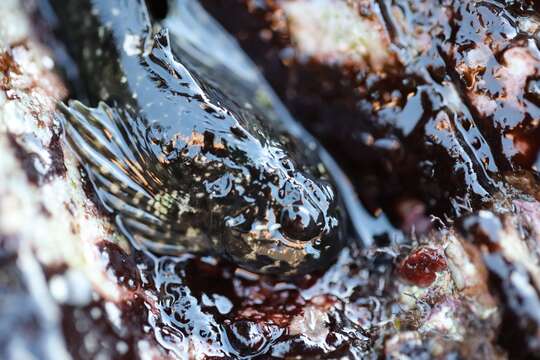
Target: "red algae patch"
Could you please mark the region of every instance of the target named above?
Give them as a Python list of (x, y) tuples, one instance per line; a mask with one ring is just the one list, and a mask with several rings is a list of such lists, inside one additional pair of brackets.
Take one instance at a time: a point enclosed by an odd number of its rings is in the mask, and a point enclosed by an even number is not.
[(421, 248), (414, 251), (410, 254), (400, 263), (398, 271), (401, 277), (411, 283), (418, 286), (426, 287), (432, 284), (436, 278), (436, 273), (441, 271), (447, 268), (447, 263), (443, 255), (438, 250), (430, 248)]

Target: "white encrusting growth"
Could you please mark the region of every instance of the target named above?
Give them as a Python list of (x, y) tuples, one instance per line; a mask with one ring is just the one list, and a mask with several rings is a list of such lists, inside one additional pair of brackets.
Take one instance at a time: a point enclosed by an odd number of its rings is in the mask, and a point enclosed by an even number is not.
[(283, 2), (281, 5), (288, 21), (291, 37), (301, 56), (313, 58), (326, 63), (335, 63), (341, 65), (353, 64), (358, 65), (368, 64), (376, 69), (388, 61), (389, 54), (387, 48), (388, 42), (376, 22), (360, 16), (355, 8), (348, 5), (346, 1), (318, 0), (295, 0)]
[(140, 55), (141, 53), (141, 39), (139, 35), (126, 34), (125, 39), (124, 37), (123, 48), (124, 50), (128, 56)]

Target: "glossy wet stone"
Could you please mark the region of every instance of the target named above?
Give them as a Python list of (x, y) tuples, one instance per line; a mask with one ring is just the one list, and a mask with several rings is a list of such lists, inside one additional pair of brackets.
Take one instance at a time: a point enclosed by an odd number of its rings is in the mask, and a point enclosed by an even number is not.
[[(526, 259), (516, 260), (525, 256), (519, 253), (523, 251), (529, 252), (528, 248), (522, 248), (523, 244), (513, 243), (513, 234), (503, 227), (504, 222), (508, 223), (508, 219), (488, 211), (481, 211), (463, 218), (462, 231), (468, 240), (477, 244), (480, 250), (489, 273), (490, 284), (496, 293), (503, 299), (502, 328), (498, 340), (514, 357), (527, 357), (538, 352), (539, 347), (537, 332), (540, 327), (540, 320), (537, 315), (540, 308), (540, 293), (538, 289), (538, 275), (535, 268), (528, 266)], [(526, 232), (531, 230), (535, 220), (526, 217), (523, 226)], [(535, 238), (535, 233), (527, 235)], [(521, 214), (528, 214), (527, 210)]]

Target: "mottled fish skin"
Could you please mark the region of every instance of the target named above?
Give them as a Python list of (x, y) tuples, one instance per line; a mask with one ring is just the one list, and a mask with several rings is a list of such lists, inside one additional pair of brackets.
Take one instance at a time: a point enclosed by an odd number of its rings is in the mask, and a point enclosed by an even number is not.
[(252, 271), (285, 275), (304, 273), (328, 266), (345, 244), (345, 215), (331, 183), (331, 177), (309, 143), (268, 121), (256, 107), (223, 91), (218, 79), (203, 79), (170, 48), (167, 29), (156, 30), (152, 25), (143, 0), (91, 0), (70, 1), (50, 0), (62, 31), (61, 36), (79, 67), (92, 109), (77, 101), (61, 106), (65, 116), (66, 139), (85, 167), (103, 205), (116, 215), (117, 225), (135, 246), (144, 246), (160, 253), (191, 251), (223, 256)]

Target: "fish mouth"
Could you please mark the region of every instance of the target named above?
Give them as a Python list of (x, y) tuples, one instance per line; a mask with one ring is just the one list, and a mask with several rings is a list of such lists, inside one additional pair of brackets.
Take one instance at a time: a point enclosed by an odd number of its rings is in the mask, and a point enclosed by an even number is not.
[(293, 275), (301, 275), (319, 269), (326, 264), (330, 264), (335, 258), (341, 249), (341, 246), (334, 246), (333, 249), (318, 250), (313, 247), (311, 243), (301, 243), (284, 240), (275, 241), (263, 240), (257, 242), (257, 245), (248, 252), (240, 255), (234, 246), (238, 245), (238, 240), (227, 245), (233, 245), (232, 249), (227, 246), (229, 258), (240, 267), (253, 272), (280, 276), (285, 277)]

